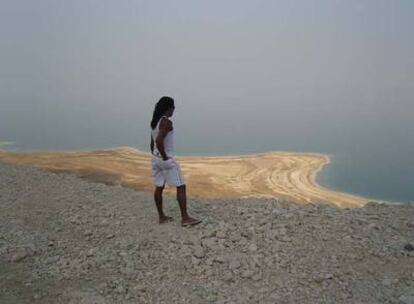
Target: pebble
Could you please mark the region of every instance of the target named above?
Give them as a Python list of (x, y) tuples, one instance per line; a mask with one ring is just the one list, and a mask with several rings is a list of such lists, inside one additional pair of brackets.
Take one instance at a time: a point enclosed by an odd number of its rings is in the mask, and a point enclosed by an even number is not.
[(245, 269), (247, 270), (242, 271), (241, 276), (243, 278), (250, 278), (254, 275), (253, 271), (249, 270), (250, 269)]
[(411, 243), (407, 243), (406, 245), (405, 243), (404, 250), (405, 250), (409, 252), (410, 252), (414, 251), (414, 247)]
[(136, 285), (133, 289), (139, 292), (144, 293), (148, 290), (147, 289), (144, 285), (138, 284), (140, 285)]
[(35, 254), (36, 250), (35, 250), (33, 245), (28, 245), (30, 246), (20, 247), (16, 248), (12, 255), (11, 260), (11, 261), (16, 263), (21, 261), (28, 257), (32, 256)]
[(257, 250), (258, 249), (256, 244), (252, 243), (251, 245), (250, 243), (248, 250), (251, 252), (256, 252)]
[(214, 259), (215, 262), (221, 263), (225, 263), (227, 260), (228, 259), (224, 256), (216, 256)]
[(216, 237), (222, 239), (226, 238), (226, 231), (224, 230), (219, 230), (218, 232), (217, 230)]
[(195, 257), (200, 259), (204, 257), (205, 255), (204, 249), (200, 246), (195, 246), (193, 249), (194, 255)]
[(399, 297), (399, 301), (404, 304), (414, 304), (414, 295), (403, 295)]
[(236, 259), (232, 259), (229, 264), (229, 268), (234, 271), (234, 270), (238, 269), (241, 265), (240, 261), (239, 261)]

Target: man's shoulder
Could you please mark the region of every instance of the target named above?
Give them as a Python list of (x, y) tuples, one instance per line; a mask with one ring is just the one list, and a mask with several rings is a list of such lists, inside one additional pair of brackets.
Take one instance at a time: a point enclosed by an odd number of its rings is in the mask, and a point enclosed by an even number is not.
[(164, 116), (161, 119), (160, 123), (160, 127), (171, 127), (173, 125), (172, 122), (168, 117)]
[(172, 123), (172, 119), (171, 121), (167, 116), (163, 116), (162, 118), (161, 116), (161, 123)]

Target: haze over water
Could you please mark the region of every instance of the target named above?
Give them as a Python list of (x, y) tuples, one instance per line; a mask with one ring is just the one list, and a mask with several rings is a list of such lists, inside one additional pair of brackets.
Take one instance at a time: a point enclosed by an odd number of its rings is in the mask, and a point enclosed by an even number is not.
[(162, 95), (170, 95), (176, 99), (176, 112), (173, 118), (176, 130), (176, 152), (180, 155), (212, 155), (256, 153), (273, 150), (323, 153), (331, 155), (333, 163), (325, 168), (319, 179), (322, 184), (339, 190), (390, 201), (414, 201), (414, 56), (414, 1), (357, 0), (337, 1), (104, 1), (4, 1), (0, 3), (0, 141), (14, 141), (9, 150), (72, 150), (130, 146), (145, 150), (149, 143), (149, 124), (154, 104)]

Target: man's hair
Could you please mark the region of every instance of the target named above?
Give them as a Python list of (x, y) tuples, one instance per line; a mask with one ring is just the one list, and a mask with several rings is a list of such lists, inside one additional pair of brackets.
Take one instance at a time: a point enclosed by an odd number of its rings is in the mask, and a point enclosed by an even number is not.
[(174, 107), (174, 102), (173, 98), (166, 96), (164, 96), (160, 98), (160, 99), (156, 104), (154, 109), (153, 116), (153, 117), (150, 124), (152, 129), (155, 129), (158, 123), (161, 118), (169, 109)]

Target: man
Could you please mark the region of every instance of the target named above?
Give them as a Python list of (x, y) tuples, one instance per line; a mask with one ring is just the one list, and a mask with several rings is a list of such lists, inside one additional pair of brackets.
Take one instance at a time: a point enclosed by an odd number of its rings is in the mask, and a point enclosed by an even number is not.
[(174, 130), (171, 118), (175, 110), (174, 101), (171, 97), (164, 96), (159, 100), (155, 106), (151, 123), (151, 142), (150, 146), (152, 155), (152, 172), (155, 186), (154, 197), (159, 217), (159, 223), (161, 224), (172, 220), (172, 218), (164, 214), (162, 206), (163, 199), (162, 194), (166, 184), (177, 187), (177, 198), (181, 213), (181, 222), (182, 226), (186, 226), (198, 224), (201, 220), (190, 217), (187, 212), (186, 189), (185, 182), (180, 167), (173, 154), (173, 140)]

